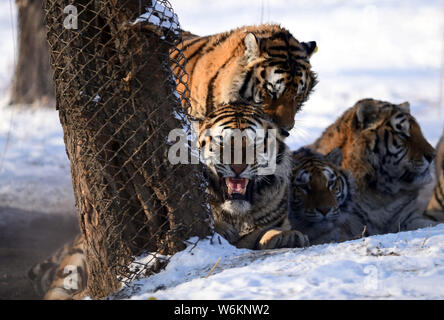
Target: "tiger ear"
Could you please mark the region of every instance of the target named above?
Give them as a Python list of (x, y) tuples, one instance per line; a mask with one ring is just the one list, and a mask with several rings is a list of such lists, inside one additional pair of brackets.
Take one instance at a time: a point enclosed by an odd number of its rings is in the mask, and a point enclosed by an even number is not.
[(301, 43), (305, 50), (309, 58), (311, 58), (312, 55), (317, 52), (318, 48), (316, 43), (315, 41), (311, 41), (309, 42), (303, 42)]
[(244, 43), (246, 47), (245, 54), (246, 58), (247, 56), (248, 63), (259, 57), (260, 54), (260, 50), (259, 41), (253, 33), (249, 33), (245, 36)]
[(362, 100), (357, 103), (356, 118), (356, 119), (358, 123), (358, 128), (362, 128), (364, 129), (368, 127), (373, 123), (376, 121), (378, 113), (378, 107), (371, 102), (371, 101)]
[(406, 101), (407, 102), (404, 102), (398, 105), (402, 110), (408, 113), (410, 113), (410, 103)]
[(340, 166), (342, 162), (343, 158), (343, 153), (341, 149), (337, 147), (336, 147), (325, 156), (326, 160), (336, 165), (336, 166)]

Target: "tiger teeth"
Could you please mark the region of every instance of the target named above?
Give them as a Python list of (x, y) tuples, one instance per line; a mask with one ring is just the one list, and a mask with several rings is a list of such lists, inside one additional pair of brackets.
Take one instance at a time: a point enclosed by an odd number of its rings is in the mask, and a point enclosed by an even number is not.
[(248, 179), (239, 179), (229, 178), (225, 178), (225, 182), (228, 190), (228, 194), (231, 195), (234, 193), (245, 195), (249, 181)]

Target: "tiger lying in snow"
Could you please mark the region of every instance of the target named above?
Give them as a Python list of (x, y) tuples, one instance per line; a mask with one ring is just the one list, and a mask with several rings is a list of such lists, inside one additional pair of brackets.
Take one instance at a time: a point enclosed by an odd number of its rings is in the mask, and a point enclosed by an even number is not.
[(336, 147), (330, 153), (324, 156), (317, 152), (307, 148), (302, 148), (292, 153), (294, 162), (290, 185), (289, 220), (293, 229), (299, 230), (308, 236), (311, 245), (350, 240), (362, 237), (365, 223), (360, 216), (354, 213), (354, 180), (349, 172), (340, 168), (342, 160), (342, 151)]
[(407, 230), (411, 230), (435, 225), (435, 222), (422, 216), (422, 210), (417, 203), (419, 190), (431, 181), (431, 170), (433, 161), (435, 157), (435, 150), (425, 139), (417, 122), (410, 112), (409, 104), (406, 102), (398, 105), (387, 102), (370, 99), (364, 99), (357, 102), (353, 107), (349, 109), (324, 131), (311, 147), (321, 153), (325, 154), (336, 148), (341, 148), (344, 157), (342, 168), (349, 170), (356, 182), (355, 211), (365, 223), (369, 235), (397, 232)]

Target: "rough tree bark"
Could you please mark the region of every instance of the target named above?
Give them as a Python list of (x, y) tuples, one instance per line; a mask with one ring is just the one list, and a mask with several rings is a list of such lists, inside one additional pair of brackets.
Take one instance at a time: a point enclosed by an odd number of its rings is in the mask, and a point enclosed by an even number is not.
[(168, 54), (175, 34), (171, 32), (165, 34), (146, 23), (130, 25), (151, 2), (135, 0), (124, 1), (112, 0), (81, 0), (74, 2), (81, 13), (78, 18), (78, 30), (63, 30), (63, 6), (70, 2), (61, 0), (45, 0), (44, 4), (57, 101), (67, 151), (71, 164), (71, 172), (81, 229), (87, 241), (88, 294), (95, 298), (102, 298), (120, 287), (117, 276), (125, 273), (125, 266), (143, 249), (164, 254), (172, 254), (186, 247), (182, 241), (192, 236), (204, 237), (210, 234), (209, 214), (204, 197), (204, 185), (199, 165), (171, 165), (167, 158), (168, 148), (167, 136), (172, 128), (182, 128), (182, 122), (172, 114), (182, 108), (174, 93), (174, 83), (169, 66)]
[(50, 71), (48, 48), (46, 37), (46, 31), (43, 22), (42, 0), (16, 0), (18, 15), (18, 54), (17, 63), (12, 86), (11, 97), (11, 104), (27, 104), (40, 103), (40, 104), (53, 107), (55, 98), (53, 84)]

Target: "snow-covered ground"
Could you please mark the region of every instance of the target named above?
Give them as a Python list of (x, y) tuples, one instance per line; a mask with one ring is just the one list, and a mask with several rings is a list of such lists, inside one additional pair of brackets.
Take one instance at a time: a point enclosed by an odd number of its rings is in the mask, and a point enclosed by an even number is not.
[(6, 107), (4, 102), (0, 107), (0, 206), (17, 208), (30, 211), (37, 211), (45, 213), (74, 213), (74, 200), (70, 175), (70, 168), (65, 149), (63, 138), (63, 132), (59, 122), (58, 114), (54, 110), (16, 107)]
[[(220, 244), (216, 239), (211, 245), (209, 240), (201, 241), (191, 250), (191, 246), (184, 251), (174, 255), (164, 271), (151, 277), (134, 282), (133, 286), (123, 289), (121, 293), (129, 295), (133, 299), (246, 299), (444, 299), (444, 224), (436, 227), (409, 232), (376, 236), (348, 242), (315, 246), (303, 249), (287, 249), (260, 251), (242, 250), (235, 248), (222, 239)], [(212, 269), (218, 260), (221, 261)]]
[[(413, 114), (419, 121), (426, 137), (434, 145), (443, 131), (444, 103), (440, 103), (440, 77), (443, 47), (444, 15), (444, 0), (380, 0), (343, 1), (335, 0), (272, 0), (233, 0), (215, 1), (193, 0), (170, 0), (183, 29), (202, 35), (216, 33), (244, 25), (265, 22), (276, 22), (287, 28), (301, 41), (316, 41), (320, 50), (310, 60), (320, 82), (311, 97), (297, 117), (295, 126), (288, 141), (293, 149), (311, 142), (346, 109), (362, 98), (371, 97), (398, 103), (409, 100)], [(190, 298), (238, 299), (355, 298), (444, 298), (444, 226), (413, 232), (382, 236), (335, 245), (318, 246), (300, 250), (280, 250), (269, 252), (255, 252), (236, 249), (225, 243), (210, 245), (208, 241), (201, 241), (191, 253), (183, 252), (176, 255), (165, 271), (142, 282), (142, 289), (132, 298), (144, 298), (151, 296), (161, 299)], [(24, 109), (7, 106), (8, 89), (13, 70), (15, 21), (10, 22), (10, 1), (0, 0), (0, 165), (0, 207), (8, 206), (46, 213), (59, 213), (72, 212), (74, 207), (69, 166), (63, 143), (63, 133), (55, 110), (30, 108)], [(204, 277), (220, 256), (222, 260), (208, 279)], [(8, 223), (5, 217), (0, 216), (0, 223)], [(164, 289), (152, 292), (162, 285)]]

